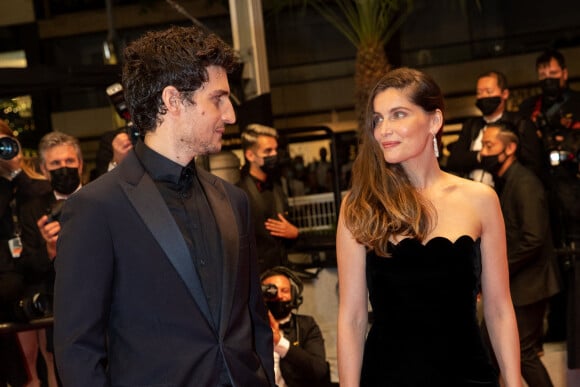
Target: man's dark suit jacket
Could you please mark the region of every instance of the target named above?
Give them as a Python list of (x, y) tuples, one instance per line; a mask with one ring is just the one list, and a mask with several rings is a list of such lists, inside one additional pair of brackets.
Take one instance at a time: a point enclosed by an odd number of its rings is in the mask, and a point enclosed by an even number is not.
[(516, 161), (508, 169), (502, 177), (504, 181), (503, 189), (500, 195), (500, 202), (506, 228), (507, 249), (509, 268), (511, 296), (515, 306), (525, 306), (546, 299), (559, 291), (559, 278), (556, 260), (552, 242), (548, 212), (548, 202), (541, 182), (531, 171)]
[[(505, 122), (512, 126), (517, 132), (519, 138), (518, 155), (518, 159), (535, 173), (542, 178), (546, 174), (547, 159), (543, 152), (542, 143), (537, 135), (535, 125), (527, 118), (525, 118), (517, 113), (505, 111), (497, 122)], [(471, 143), (476, 139), (480, 131), (486, 124), (483, 117), (471, 117), (466, 120), (463, 125), (457, 141), (451, 146), (450, 153), (446, 166), (448, 170), (462, 175), (466, 175), (473, 170), (482, 168), (477, 158), (478, 151), (471, 151)]]
[(280, 360), (280, 367), (282, 375), (288, 387), (326, 387), (330, 385), (330, 372), (328, 364), (326, 361), (324, 342), (321, 331), (314, 319), (310, 316), (293, 314), (292, 318), (286, 327), (283, 326), (284, 336), (290, 343), (290, 347), (285, 357)]
[(219, 227), (224, 251), (223, 296), (221, 303), (221, 319), (218, 326), (213, 323), (207, 301), (186, 243), (154, 182), (146, 173), (133, 150), (118, 167), (70, 197), (64, 207), (61, 219), (62, 228), (57, 245), (55, 303), (55, 358), (64, 386), (217, 386), (223, 363), (226, 367), (234, 386), (273, 386), (273, 343), (256, 269), (255, 244), (250, 218), (248, 200), (243, 191), (202, 170), (198, 170), (198, 176)]

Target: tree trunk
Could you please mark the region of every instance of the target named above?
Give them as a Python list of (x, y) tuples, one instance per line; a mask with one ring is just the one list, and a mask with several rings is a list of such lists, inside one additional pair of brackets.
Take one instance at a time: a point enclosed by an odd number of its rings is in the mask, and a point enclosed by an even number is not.
[(371, 42), (361, 42), (358, 48), (355, 65), (355, 113), (358, 121), (359, 131), (364, 127), (364, 123), (368, 100), (370, 93), (376, 84), (390, 68), (390, 64), (387, 57), (383, 46), (376, 40)]

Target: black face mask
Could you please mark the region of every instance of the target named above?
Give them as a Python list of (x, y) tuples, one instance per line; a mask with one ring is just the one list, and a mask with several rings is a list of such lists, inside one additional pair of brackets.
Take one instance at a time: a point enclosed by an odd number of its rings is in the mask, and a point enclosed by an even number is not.
[(64, 195), (68, 195), (72, 193), (77, 189), (80, 184), (80, 179), (79, 172), (78, 168), (64, 167), (49, 171), (50, 173), (51, 179), (50, 183), (54, 191)]
[(261, 168), (266, 174), (270, 174), (278, 170), (278, 160), (276, 155), (273, 156), (268, 156), (263, 158), (264, 162), (264, 164)]
[(500, 96), (496, 96), (494, 97), (489, 97), (481, 98), (477, 99), (476, 103), (476, 107), (481, 111), (484, 116), (488, 116), (495, 112), (500, 104), (502, 100)]
[(497, 175), (503, 164), (504, 163), (499, 161), (499, 155), (504, 152), (502, 151), (500, 154), (487, 156), (481, 156), (481, 160), (480, 164), (482, 169), (490, 173), (495, 176), (497, 176)]
[(291, 312), (293, 308), (293, 304), (292, 301), (270, 301), (266, 302), (266, 306), (276, 320), (280, 320), (288, 316)]
[(540, 81), (540, 86), (542, 90), (543, 96), (549, 100), (555, 100), (559, 97), (561, 92), (560, 83), (560, 78), (546, 78)]

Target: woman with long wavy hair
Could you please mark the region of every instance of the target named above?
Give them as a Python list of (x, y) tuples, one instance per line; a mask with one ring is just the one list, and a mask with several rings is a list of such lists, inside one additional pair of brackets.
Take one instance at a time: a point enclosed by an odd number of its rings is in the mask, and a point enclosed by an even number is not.
[[(340, 386), (454, 386), (498, 386), (498, 377), (483, 346), (476, 316), (476, 299), (479, 292), (483, 294), (485, 319), (488, 323), (492, 343), (506, 387), (521, 387), (518, 335), (509, 290), (504, 225), (497, 196), (490, 187), (443, 172), (439, 167), (437, 138), (444, 122), (444, 101), (439, 86), (426, 74), (407, 67), (388, 72), (374, 88), (370, 96), (365, 126), (361, 135), (361, 146), (353, 167), (352, 187), (342, 204), (337, 235), (337, 251), (339, 282), (338, 363)], [(372, 326), (366, 338), (368, 319), (368, 296), (373, 312)]]

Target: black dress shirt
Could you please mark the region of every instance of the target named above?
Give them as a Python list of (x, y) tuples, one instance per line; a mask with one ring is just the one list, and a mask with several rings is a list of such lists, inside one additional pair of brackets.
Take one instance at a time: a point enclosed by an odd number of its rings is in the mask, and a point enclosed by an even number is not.
[(194, 160), (184, 167), (172, 161), (157, 153), (143, 143), (138, 141), (135, 148), (137, 156), (156, 185), (175, 220), (188, 246), (193, 262), (201, 281), (216, 327), (219, 325), (222, 290), (223, 254), (220, 233), (212, 211), (202, 186), (197, 177)]

